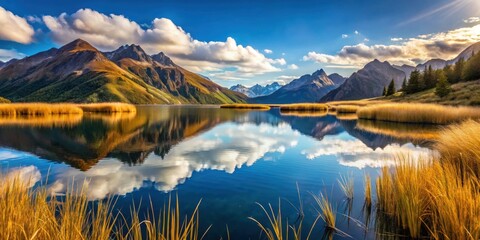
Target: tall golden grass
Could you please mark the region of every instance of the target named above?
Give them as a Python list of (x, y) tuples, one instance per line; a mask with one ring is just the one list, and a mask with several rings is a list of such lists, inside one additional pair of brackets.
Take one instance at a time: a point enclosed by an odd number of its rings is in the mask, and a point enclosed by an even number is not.
[(60, 199), (56, 197), (49, 198), (46, 187), (39, 187), (34, 190), (30, 189), (29, 182), (16, 176), (4, 179), (1, 183), (0, 190), (0, 239), (38, 239), (42, 240), (59, 239), (90, 239), (94, 240), (125, 239), (194, 240), (202, 239), (209, 229), (200, 236), (198, 205), (190, 216), (181, 216), (178, 198), (174, 200), (169, 199), (168, 203), (156, 218), (151, 204), (152, 213), (141, 219), (137, 210), (134, 206), (131, 211), (132, 221), (128, 222), (122, 216), (111, 211), (116, 201), (112, 199), (94, 204), (89, 204), (84, 189), (68, 193)]
[(319, 208), (319, 215), (324, 221), (326, 225), (327, 230), (333, 231), (337, 230), (336, 225), (336, 210), (332, 205), (326, 196), (322, 194), (318, 195), (313, 195), (315, 201)]
[(363, 99), (361, 100), (354, 100), (336, 101), (328, 102), (327, 104), (330, 106), (353, 105), (358, 106), (364, 106), (378, 104), (385, 103), (388, 101), (369, 99)]
[(246, 109), (263, 110), (269, 110), (270, 108), (270, 106), (269, 105), (259, 104), (224, 104), (220, 106), (220, 108), (233, 109)]
[(304, 117), (314, 117), (318, 118), (319, 117), (323, 117), (327, 115), (329, 113), (326, 111), (313, 111), (315, 112), (309, 111), (282, 111), (279, 113), (283, 116), (287, 116)]
[(348, 198), (346, 199), (353, 199), (354, 195), (354, 180), (353, 176), (349, 175), (351, 176), (340, 176), (340, 179), (338, 179), (338, 183), (345, 196)]
[(406, 230), (411, 238), (425, 237), (435, 239), (480, 239), (480, 181), (478, 174), (480, 159), (480, 134), (480, 123), (473, 121), (468, 121), (461, 124), (448, 127), (440, 136), (436, 147), (440, 154), (424, 161), (413, 161), (409, 156), (399, 156), (397, 165), (391, 170), (384, 168), (381, 175), (376, 181), (378, 207), (381, 212), (395, 220), (398, 226)]
[(268, 224), (264, 224), (258, 220), (250, 216), (249, 219), (256, 223), (259, 228), (264, 235), (265, 233), (265, 238), (269, 240), (287, 240), (291, 238), (295, 240), (309, 240), (318, 221), (321, 217), (320, 215), (316, 218), (309, 229), (306, 237), (302, 237), (303, 231), (303, 215), (299, 215), (299, 220), (297, 224), (289, 224), (287, 221), (286, 224), (283, 220), (281, 205), (281, 203), (279, 200), (277, 213), (273, 208), (271, 204), (268, 205), (268, 211), (262, 204), (258, 203), (257, 204), (262, 210), (268, 220)]
[(291, 104), (281, 105), (280, 108), (281, 111), (327, 111), (328, 109), (328, 105), (324, 104), (316, 103), (300, 103), (296, 104)]
[(78, 107), (80, 107), (84, 112), (103, 113), (108, 113), (129, 112), (136, 112), (136, 108), (134, 105), (125, 103), (93, 103), (89, 104), (79, 104)]
[(74, 104), (67, 104), (69, 103), (62, 104), (32, 103), (8, 103), (4, 104), (0, 104), (0, 115), (3, 116), (15, 117), (18, 116), (42, 116), (51, 115), (74, 114), (81, 114), (83, 113), (82, 109), (78, 106)]
[[(81, 120), (85, 113), (88, 113), (88, 117), (98, 118), (99, 117), (108, 121), (115, 121), (119, 119), (130, 118), (134, 117), (136, 113), (136, 107), (130, 104), (118, 103), (81, 104), (59, 103), (60, 104), (36, 103), (11, 103), (7, 104), (0, 104), (0, 125), (10, 125), (33, 126), (47, 127), (58, 126), (70, 126), (78, 124)], [(115, 119), (111, 117), (115, 114)]]
[(360, 108), (357, 112), (357, 114), (360, 119), (364, 119), (386, 121), (396, 122), (413, 123), (444, 124), (459, 122), (469, 119), (480, 119), (480, 108), (466, 107), (455, 107), (432, 104), (395, 103), (393, 104), (380, 104), (367, 106)]
[(356, 113), (360, 106), (356, 105), (339, 105), (335, 107), (337, 113)]

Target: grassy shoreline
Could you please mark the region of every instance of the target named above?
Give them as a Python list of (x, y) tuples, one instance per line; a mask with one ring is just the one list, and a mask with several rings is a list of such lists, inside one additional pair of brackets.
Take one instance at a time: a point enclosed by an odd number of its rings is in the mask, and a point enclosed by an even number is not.
[(219, 106), (221, 107), (219, 108), (230, 109), (245, 109), (262, 110), (269, 110), (270, 108), (270, 106), (269, 105), (261, 104), (224, 104)]
[(380, 104), (367, 106), (359, 108), (357, 112), (359, 119), (377, 120), (382, 121), (412, 123), (433, 124), (439, 124), (444, 125), (463, 121), (469, 119), (480, 119), (480, 108), (443, 106), (434, 104), (422, 104), (391, 103), (387, 104)]

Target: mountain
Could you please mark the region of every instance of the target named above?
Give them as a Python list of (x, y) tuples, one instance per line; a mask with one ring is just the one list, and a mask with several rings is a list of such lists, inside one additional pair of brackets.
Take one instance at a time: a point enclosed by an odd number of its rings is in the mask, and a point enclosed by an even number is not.
[(476, 53), (480, 52), (480, 42), (476, 42), (478, 43), (473, 44), (460, 53), (457, 57), (449, 61), (448, 62), (449, 65), (451, 65), (455, 63), (461, 58), (465, 59), (463, 60), (467, 60), (475, 53)]
[(245, 94), (247, 96), (251, 98), (269, 95), (276, 91), (282, 87), (278, 82), (273, 82), (273, 83), (262, 86), (258, 84), (255, 85), (251, 87), (247, 87), (243, 85), (239, 84), (235, 85), (230, 88), (230, 90)]
[(312, 74), (308, 74), (301, 77), (292, 81), (279, 89), (270, 95), (250, 99), (249, 102), (256, 103), (277, 103), (281, 104), (286, 103), (313, 102), (315, 102), (329, 92), (337, 87), (335, 83), (331, 80), (323, 70), (318, 70)]
[(441, 69), (445, 67), (448, 63), (448, 61), (441, 59), (432, 59), (422, 64), (417, 65), (416, 69), (420, 71), (424, 71), (426, 69), (424, 68), (428, 68), (431, 66), (433, 70), (437, 69)]
[(0, 95), (15, 101), (70, 102), (107, 102), (116, 101), (140, 104), (157, 103), (222, 103), (243, 102), (246, 97), (240, 94), (233, 92), (176, 65), (162, 53), (152, 56), (147, 55), (140, 46), (136, 45), (123, 46), (113, 52), (103, 53), (85, 41), (78, 39), (58, 49), (54, 48), (22, 59), (11, 62), (0, 70)]
[(168, 93), (182, 102), (191, 103), (214, 103), (237, 102), (242, 101), (244, 96), (235, 92), (223, 88), (213, 82), (187, 70), (177, 65), (167, 56), (161, 52), (150, 57), (139, 45), (132, 45), (123, 46), (113, 52), (105, 53), (108, 57), (123, 69), (132, 73), (138, 76), (149, 85)]
[(393, 67), (398, 69), (404, 72), (407, 78), (409, 78), (409, 77), (411, 73), (412, 72), (417, 68), (409, 65), (403, 64), (405, 65), (400, 66), (396, 65), (393, 65)]
[(320, 99), (321, 102), (341, 100), (353, 100), (367, 98), (377, 97), (382, 95), (384, 87), (388, 85), (393, 77), (396, 88), (400, 87), (406, 75), (403, 71), (394, 67), (387, 62), (381, 62), (375, 59), (375, 60), (369, 63), (362, 69), (354, 73), (340, 86), (330, 92)]
[(346, 78), (336, 73), (334, 73), (329, 75), (328, 74), (328, 78), (332, 80), (336, 86), (339, 86), (345, 82)]
[(0, 70), (6, 63), (2, 61), (1, 61), (0, 62)]
[(454, 65), (459, 59), (464, 58), (462, 59), (467, 60), (475, 53), (480, 52), (480, 42), (478, 42), (468, 47), (464, 50), (456, 57), (450, 60), (446, 60), (435, 58), (437, 59), (432, 59), (422, 64), (419, 64), (415, 67), (407, 65), (404, 65), (400, 67), (396, 66), (393, 66), (402, 70), (406, 73), (407, 77), (408, 78), (413, 70), (416, 69), (420, 71), (424, 71), (424, 69), (429, 67), (431, 66), (434, 70), (443, 68), (447, 65)]

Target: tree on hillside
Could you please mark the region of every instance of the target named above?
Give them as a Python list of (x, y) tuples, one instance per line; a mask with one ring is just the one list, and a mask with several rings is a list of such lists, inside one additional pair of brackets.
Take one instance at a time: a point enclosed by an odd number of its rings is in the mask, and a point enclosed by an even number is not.
[(431, 65), (430, 66), (429, 64), (428, 69), (426, 65), (425, 68), (425, 70), (423, 74), (423, 82), (425, 85), (425, 89), (429, 89), (435, 87), (435, 81), (433, 69)]
[(402, 83), (401, 91), (406, 91), (407, 86), (407, 82), (406, 77), (405, 77)]
[(447, 80), (447, 78), (443, 71), (442, 72), (439, 76), (438, 81), (437, 79), (436, 89), (435, 91), (436, 95), (440, 97), (444, 97), (448, 95), (451, 91), (450, 83)]
[(454, 83), (455, 81), (455, 75), (453, 69), (451, 65), (446, 65), (443, 69), (443, 71), (445, 74), (447, 78), (447, 81), (451, 83)]
[(453, 69), (453, 76), (452, 83), (457, 83), (463, 80), (463, 72), (465, 65), (465, 60), (462, 58), (460, 58), (455, 65)]
[(465, 64), (463, 71), (463, 76), (465, 81), (475, 80), (480, 79), (480, 54), (476, 54), (470, 58)]
[(410, 93), (414, 93), (420, 91), (420, 78), (421, 76), (419, 71), (418, 70), (414, 70), (411, 74), (408, 82), (406, 92), (410, 94)]
[(384, 85), (382, 96), (386, 96), (387, 94), (387, 90), (385, 86)]
[(388, 96), (392, 95), (396, 92), (394, 80), (393, 78), (390, 83), (386, 92), (386, 96)]

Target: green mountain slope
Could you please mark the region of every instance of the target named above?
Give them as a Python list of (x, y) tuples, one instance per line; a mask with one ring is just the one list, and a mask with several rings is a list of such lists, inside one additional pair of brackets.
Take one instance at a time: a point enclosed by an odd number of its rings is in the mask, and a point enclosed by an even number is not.
[(434, 103), (448, 105), (461, 105), (480, 106), (480, 79), (475, 81), (463, 82), (451, 85), (452, 90), (447, 96), (442, 98), (438, 97), (435, 93), (435, 89), (431, 89), (416, 93), (407, 95), (402, 95), (400, 92), (393, 96), (376, 98), (380, 100), (387, 100), (397, 102), (409, 102), (430, 103)]

